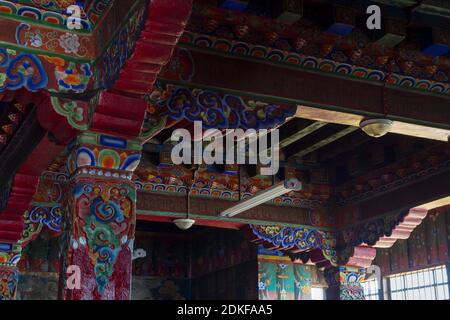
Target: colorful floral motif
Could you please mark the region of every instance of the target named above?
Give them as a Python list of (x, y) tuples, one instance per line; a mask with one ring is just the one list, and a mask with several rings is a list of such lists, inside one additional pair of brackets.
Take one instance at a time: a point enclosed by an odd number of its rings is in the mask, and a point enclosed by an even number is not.
[(60, 36), (59, 41), (60, 46), (64, 49), (65, 52), (69, 54), (74, 53), (72, 54), (77, 54), (79, 49), (80, 45), (79, 39), (77, 34), (70, 33), (66, 33), (66, 34)]
[(341, 285), (340, 288), (340, 300), (365, 300), (363, 287), (358, 283), (348, 283), (350, 284)]
[(86, 63), (80, 66), (81, 73), (76, 67), (75, 63), (70, 62), (66, 68), (60, 67), (59, 66), (55, 69), (55, 73), (58, 83), (60, 91), (67, 91), (84, 92), (86, 89), (92, 75), (92, 72), (90, 68), (90, 65)]
[[(187, 185), (167, 184), (161, 178), (157, 178), (153, 180), (161, 180), (161, 182), (144, 182), (137, 180), (135, 182), (137, 189), (146, 192), (159, 192), (182, 193), (186, 193), (188, 189)], [(309, 200), (298, 197), (296, 193), (292, 195), (284, 195), (271, 200), (270, 203), (282, 206), (309, 208), (316, 208), (327, 204), (317, 200)], [(191, 192), (192, 196), (198, 196), (215, 198), (239, 200), (239, 192), (227, 189), (222, 190), (215, 188), (211, 188), (207, 185), (204, 186), (192, 187)], [(254, 195), (254, 193), (248, 192), (244, 192), (240, 194), (242, 199), (248, 198)], [(315, 223), (319, 222), (314, 218)]]
[(104, 291), (114, 270), (114, 266), (121, 250), (129, 250), (131, 255), (130, 242), (134, 237), (136, 191), (132, 185), (122, 183), (120, 184), (115, 184), (108, 182), (78, 182), (73, 189), (74, 204), (73, 208), (74, 212), (72, 249), (76, 251), (81, 246), (87, 246), (96, 277), (97, 289), (101, 295)]
[(314, 229), (310, 229), (305, 227), (299, 227), (295, 228), (289, 227), (272, 226), (250, 225), (252, 232), (259, 238), (268, 242), (272, 245), (284, 250), (294, 249), (297, 251), (308, 251), (314, 249), (329, 249), (333, 247), (333, 237), (331, 232)]
[[(60, 92), (74, 92), (81, 93), (86, 91), (90, 83), (91, 78), (93, 74), (91, 70), (91, 66), (87, 63), (79, 65), (72, 62), (66, 62), (63, 58), (45, 56), (46, 60), (55, 66), (55, 78)], [(92, 107), (90, 105), (97, 100), (95, 96), (90, 102), (62, 99), (52, 95), (51, 102), (55, 112), (65, 117), (71, 126), (80, 130), (86, 130), (89, 126)], [(55, 91), (54, 89), (50, 89), (51, 93)]]
[(0, 243), (0, 266), (12, 266), (12, 267), (16, 266), (20, 258), (22, 249), (20, 245), (18, 244), (4, 243)]
[(0, 92), (7, 90), (17, 90), (23, 88), (25, 88), (31, 91), (36, 91), (46, 87), (48, 82), (48, 78), (41, 61), (39, 59), (36, 55), (25, 53), (18, 53), (14, 50), (0, 48), (0, 75), (5, 75), (0, 78)]
[(48, 10), (52, 10), (60, 12), (65, 12), (67, 8), (71, 5), (76, 4), (82, 6), (88, 1), (80, 0), (28, 0), (21, 0), (18, 2), (21, 2), (34, 5), (42, 8)]
[[(127, 171), (134, 171), (140, 161), (141, 156), (139, 152), (130, 153), (124, 150), (116, 149), (101, 148), (96, 146), (85, 145), (77, 149), (77, 150), (74, 154), (70, 156), (68, 163), (70, 172), (73, 172), (77, 169), (83, 167), (97, 167), (105, 169), (111, 169)], [(104, 175), (107, 175), (106, 171)]]
[[(0, 0), (0, 11), (7, 14), (12, 15), (34, 19), (35, 20), (40, 21), (65, 28), (67, 25), (67, 20), (68, 16), (62, 12), (49, 11), (46, 9), (51, 9), (51, 6), (49, 6), (52, 1), (48, 0), (34, 0), (32, 4), (41, 7), (41, 2), (43, 10), (41, 10), (35, 7), (20, 4), (9, 1)], [(80, 23), (81, 21), (81, 30), (92, 30), (92, 26), (90, 22), (84, 17), (82, 12)], [(22, 1), (28, 3), (31, 1)]]
[(192, 89), (170, 85), (162, 86), (160, 85), (146, 98), (150, 106), (147, 116), (158, 115), (167, 116), (171, 119), (177, 121), (183, 120), (192, 121), (203, 121), (203, 128), (222, 128), (231, 129), (236, 128), (251, 129), (264, 129), (273, 128), (285, 122), (287, 118), (295, 114), (297, 106), (283, 106), (247, 99), (237, 96), (198, 89)]
[(85, 63), (78, 65), (73, 62), (66, 62), (63, 58), (45, 56), (46, 60), (51, 63), (55, 66), (55, 77), (60, 91), (65, 92), (73, 91), (78, 93), (85, 92), (93, 75), (90, 64)]
[(65, 117), (71, 126), (77, 129), (82, 130), (87, 130), (89, 123), (89, 107), (87, 103), (75, 101), (76, 100), (64, 100), (57, 97), (51, 97), (51, 101), (53, 108), (55, 112)]
[(84, 167), (95, 167), (100, 170), (105, 168), (104, 177), (117, 177), (108, 170), (119, 170), (122, 172), (133, 172), (139, 164), (141, 156), (140, 152), (142, 148), (140, 144), (136, 141), (85, 131), (83, 134), (77, 137), (77, 141), (73, 146), (67, 161), (69, 172), (73, 173), (78, 169)]
[(309, 251), (313, 249), (321, 249), (324, 257), (334, 266), (345, 265), (354, 254), (354, 248), (362, 244), (373, 245), (383, 236), (390, 235), (392, 231), (402, 220), (405, 214), (396, 214), (383, 217), (375, 218), (352, 227), (334, 232), (325, 231), (300, 227), (296, 228), (290, 227), (250, 225), (252, 231), (254, 235), (280, 250), (290, 251), (291, 250), (295, 252), (302, 251)]
[[(24, 228), (22, 232), (20, 241), (19, 242), (22, 247), (25, 248), (27, 247), (29, 243), (37, 238), (41, 232), (43, 228), (43, 224), (38, 222), (34, 222), (30, 220), (30, 212), (27, 210), (24, 214)], [(47, 209), (49, 210), (50, 209), (46, 208), (43, 210)]]
[(61, 232), (63, 227), (64, 219), (62, 210), (60, 206), (54, 207), (35, 207), (29, 212), (28, 217), (29, 221), (33, 223), (38, 223), (42, 224), (46, 226), (51, 230), (57, 232)]
[[(186, 30), (180, 42), (187, 45), (216, 50), (222, 53), (226, 52), (233, 55), (244, 56), (248, 56), (257, 59), (261, 59), (305, 69), (337, 74), (342, 76), (346, 76), (380, 82), (385, 80), (386, 72), (381, 69), (354, 65), (352, 59), (348, 60), (346, 55), (341, 51), (334, 53), (330, 53), (328, 58), (324, 57), (319, 57), (258, 45), (254, 45), (238, 41), (224, 39), (190, 32)], [(399, 68), (396, 73), (391, 74), (390, 84), (401, 87), (428, 91), (437, 93), (450, 94), (450, 85), (447, 83), (449, 78), (443, 71), (431, 74), (442, 75), (434, 80), (417, 78), (413, 76), (401, 74), (401, 70)], [(342, 60), (338, 56), (343, 56)]]
[(0, 301), (5, 300), (13, 300), (15, 296), (18, 280), (19, 273), (15, 268), (11, 267), (0, 266)]
[(338, 289), (339, 296), (334, 298), (339, 298), (339, 300), (364, 300), (364, 291), (361, 283), (365, 278), (365, 269), (361, 268), (355, 268), (345, 267), (339, 266), (341, 267), (333, 267), (325, 269), (324, 275), (328, 283), (330, 289)]
[(99, 68), (99, 86), (105, 88), (110, 88), (118, 77), (119, 73), (126, 61), (131, 55), (138, 39), (146, 18), (147, 6), (145, 4), (138, 9), (128, 21), (128, 23), (123, 27), (100, 59)]
[(16, 43), (21, 46), (29, 47), (73, 56), (81, 58), (85, 58), (92, 55), (90, 48), (92, 44), (92, 38), (87, 35), (81, 35), (52, 29), (39, 27), (25, 23), (21, 23), (16, 27), (15, 36)]

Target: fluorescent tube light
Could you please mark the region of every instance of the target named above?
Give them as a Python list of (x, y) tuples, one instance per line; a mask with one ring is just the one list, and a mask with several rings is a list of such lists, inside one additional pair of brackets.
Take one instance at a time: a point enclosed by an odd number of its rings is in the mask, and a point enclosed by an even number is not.
[(220, 213), (220, 217), (232, 217), (240, 213), (248, 210), (282, 195), (294, 190), (302, 190), (302, 184), (297, 178), (291, 178), (293, 179), (288, 179), (260, 192), (253, 196)]

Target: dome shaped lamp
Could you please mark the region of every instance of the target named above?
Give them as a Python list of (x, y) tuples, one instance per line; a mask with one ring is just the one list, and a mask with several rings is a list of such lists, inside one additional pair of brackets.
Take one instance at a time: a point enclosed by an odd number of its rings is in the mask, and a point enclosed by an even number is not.
[(360, 126), (361, 129), (368, 135), (372, 137), (377, 138), (381, 137), (387, 134), (391, 130), (393, 123), (391, 120), (383, 118), (380, 118), (376, 119), (368, 119), (361, 121)]
[(190, 219), (189, 217), (190, 213), (190, 195), (193, 183), (194, 183), (196, 174), (198, 167), (195, 167), (191, 168), (193, 174), (192, 177), (192, 184), (190, 184), (186, 194), (186, 205), (187, 203), (186, 209), (187, 215), (186, 213), (186, 218), (181, 218), (173, 220), (173, 223), (180, 229), (184, 231), (187, 230), (193, 226), (196, 221), (194, 219)]
[(182, 230), (186, 230), (192, 227), (192, 226), (195, 222), (195, 220), (187, 218), (181, 218), (173, 221), (176, 226), (180, 229)]

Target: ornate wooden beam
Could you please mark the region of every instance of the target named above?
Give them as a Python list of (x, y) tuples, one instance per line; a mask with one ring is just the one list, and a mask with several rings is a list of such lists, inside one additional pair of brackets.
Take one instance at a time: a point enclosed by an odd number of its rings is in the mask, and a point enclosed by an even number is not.
[[(414, 90), (404, 90), (400, 87), (388, 85), (385, 90), (381, 81), (374, 81), (321, 72), (316, 62), (311, 62), (311, 67), (300, 67), (286, 63), (271, 63), (267, 60), (242, 56), (242, 59), (236, 59), (240, 55), (219, 55), (219, 49), (215, 52), (198, 49), (191, 49), (187, 48), (177, 52), (173, 58), (173, 63), (169, 63), (170, 68), (160, 74), (160, 78), (169, 81), (178, 81), (190, 86), (212, 89), (216, 91), (233, 92), (239, 95), (248, 95), (275, 102), (288, 103), (311, 106), (321, 109), (337, 111), (365, 116), (384, 116), (384, 109), (383, 90), (389, 105), (389, 118), (403, 122), (450, 130), (450, 115), (446, 109), (450, 99), (446, 94), (424, 94)], [(423, 105), (427, 105), (431, 112), (423, 113)], [(184, 63), (176, 67), (180, 60)], [(241, 75), (237, 79), (236, 74)]]
[[(226, 223), (255, 224), (299, 225), (310, 225), (314, 221), (315, 228), (326, 228), (326, 214), (321, 210), (313, 210), (295, 207), (280, 206), (267, 204), (259, 206), (240, 215), (239, 218), (222, 218), (218, 216), (220, 212), (232, 206), (235, 202), (230, 200), (196, 197), (190, 197), (190, 216), (195, 219), (208, 220), (212, 220), (220, 224), (221, 221)], [(177, 218), (186, 216), (187, 200), (186, 196), (175, 195), (160, 193), (138, 192), (137, 210), (139, 215), (162, 216)]]
[[(309, 260), (316, 264), (319, 268), (332, 266), (346, 265), (366, 267), (370, 266), (375, 256), (375, 249), (353, 240), (371, 236), (378, 237), (390, 232), (394, 226), (386, 225), (384, 229), (379, 234), (368, 228), (355, 229), (345, 234), (336, 230), (318, 230), (313, 228), (301, 226), (292, 227), (284, 226), (258, 225), (250, 225), (249, 228), (245, 229), (252, 242), (259, 245), (263, 245), (267, 249), (280, 251), (290, 256), (292, 260), (300, 259), (305, 262)], [(352, 241), (344, 245), (339, 241), (343, 237), (350, 237)], [(379, 223), (379, 221), (374, 221), (374, 223)], [(381, 224), (387, 224), (382, 221)]]

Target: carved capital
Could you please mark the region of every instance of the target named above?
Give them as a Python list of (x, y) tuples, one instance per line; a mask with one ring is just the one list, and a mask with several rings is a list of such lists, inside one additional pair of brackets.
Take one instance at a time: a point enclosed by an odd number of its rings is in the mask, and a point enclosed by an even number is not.
[(364, 300), (364, 292), (363, 288), (361, 284), (365, 277), (365, 268), (355, 268), (339, 266), (335, 267), (326, 268), (324, 271), (325, 278), (328, 284), (327, 295), (328, 300)]
[(68, 169), (71, 174), (94, 176), (109, 178), (128, 179), (130, 180), (133, 172), (139, 164), (141, 157), (141, 145), (136, 141), (123, 138), (94, 133), (95, 132), (83, 132), (78, 136), (73, 144), (69, 147), (68, 164)]

